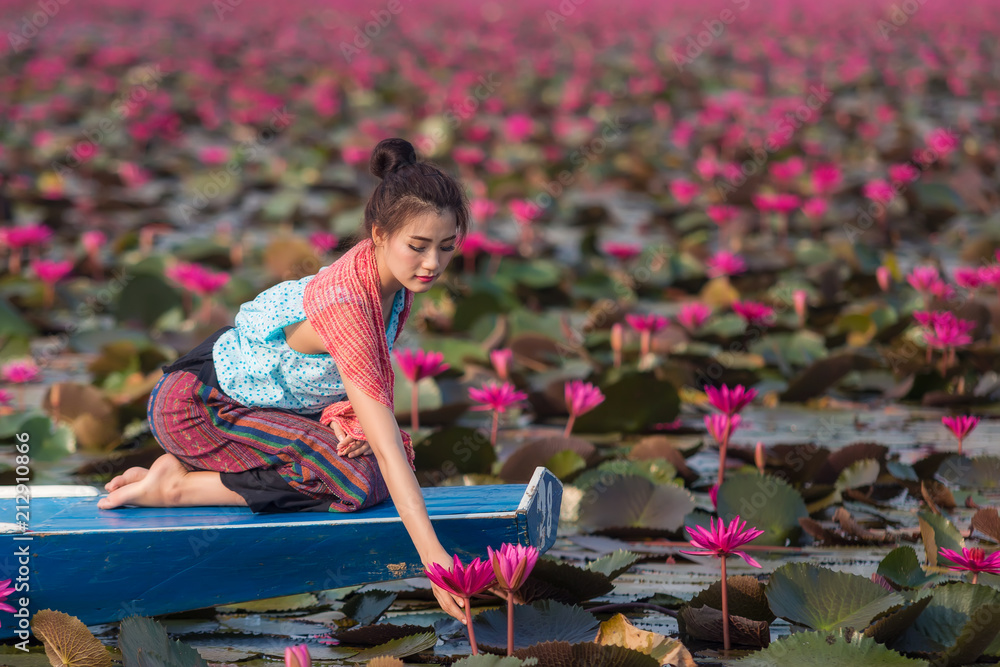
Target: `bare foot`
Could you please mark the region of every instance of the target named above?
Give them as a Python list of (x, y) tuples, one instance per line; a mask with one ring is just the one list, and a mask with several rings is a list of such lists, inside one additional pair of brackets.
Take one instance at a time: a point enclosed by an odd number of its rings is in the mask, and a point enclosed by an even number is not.
[(149, 473), (149, 469), (141, 467), (132, 467), (121, 474), (116, 476), (105, 485), (105, 489), (110, 492), (115, 490), (125, 485), (140, 481)]
[[(112, 509), (126, 504), (153, 507), (173, 506), (180, 483), (188, 472), (181, 462), (173, 454), (166, 453), (159, 457), (144, 474), (134, 473), (139, 478), (131, 482), (127, 480), (107, 496), (99, 500), (98, 507), (102, 509)], [(120, 477), (125, 477), (134, 470), (143, 471), (143, 468), (132, 468)]]

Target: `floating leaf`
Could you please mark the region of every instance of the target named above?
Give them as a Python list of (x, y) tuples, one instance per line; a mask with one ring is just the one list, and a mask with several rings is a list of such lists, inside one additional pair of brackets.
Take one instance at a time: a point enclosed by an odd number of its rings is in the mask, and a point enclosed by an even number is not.
[(609, 577), (601, 573), (548, 558), (542, 558), (537, 561), (535, 566), (520, 590), (520, 594), (526, 602), (542, 599), (548, 599), (569, 604), (582, 602), (608, 593), (613, 590), (614, 586)]
[(971, 521), (972, 527), (997, 542), (1000, 542), (1000, 514), (996, 508), (985, 508), (977, 510)]
[(982, 491), (987, 490), (1000, 489), (1000, 457), (985, 455), (970, 458), (952, 455), (943, 461), (937, 471), (938, 476), (943, 478), (946, 483), (957, 485), (963, 488), (972, 488)]
[(508, 457), (500, 471), (499, 476), (509, 482), (528, 482), (537, 466), (544, 465), (555, 456), (561, 452), (567, 451), (575, 453), (586, 463), (592, 461), (596, 455), (596, 450), (593, 444), (580, 438), (572, 437), (565, 438), (560, 435), (532, 440), (523, 444)]
[(728, 476), (718, 490), (717, 501), (717, 514), (728, 522), (738, 515), (750, 525), (766, 532), (753, 542), (759, 545), (785, 545), (788, 540), (794, 540), (801, 530), (798, 518), (809, 516), (802, 496), (785, 481), (773, 475), (743, 474)]
[(610, 474), (600, 482), (588, 488), (581, 499), (578, 522), (581, 527), (591, 530), (614, 528), (637, 528), (674, 532), (684, 525), (684, 518), (694, 507), (694, 500), (690, 493), (684, 489), (673, 485), (657, 485), (645, 478), (633, 475), (624, 476)]
[(858, 629), (867, 627), (876, 616), (904, 602), (904, 598), (896, 593), (891, 593), (865, 577), (802, 563), (791, 563), (781, 567), (772, 574), (766, 589), (766, 593), (771, 609), (776, 615), (792, 622), (817, 630), (832, 630), (851, 627)]
[[(551, 641), (580, 642), (592, 642), (596, 636), (599, 624), (594, 615), (578, 606), (564, 604), (549, 600), (540, 600), (529, 604), (514, 606), (514, 629), (515, 649), (528, 647), (543, 642)], [(503, 609), (490, 609), (475, 615), (473, 621), (475, 635), (480, 646), (498, 648), (507, 646), (507, 612)]]
[(494, 450), (490, 443), (489, 435), (478, 429), (457, 426), (444, 428), (434, 432), (414, 445), (415, 463), (418, 470), (425, 472), (440, 472), (446, 477), (464, 473), (489, 473), (496, 458)]
[[(752, 575), (727, 576), (728, 607), (731, 614), (758, 621), (771, 622), (776, 618), (770, 607), (765, 593), (766, 587)], [(722, 597), (722, 583), (720, 579), (693, 597), (688, 604), (692, 607), (707, 606), (721, 611)]]
[(368, 662), (367, 667), (405, 667), (405, 663), (401, 660), (399, 658), (383, 656), (374, 658)]
[(620, 549), (612, 553), (596, 560), (587, 565), (587, 569), (591, 571), (603, 574), (612, 580), (629, 569), (632, 565), (640, 559), (641, 555), (626, 550)]
[(860, 633), (847, 633), (839, 631), (834, 633), (822, 632), (804, 632), (791, 635), (771, 644), (767, 649), (738, 660), (734, 664), (743, 667), (856, 667), (860, 665), (883, 667), (929, 667), (926, 661), (907, 658)]
[(930, 603), (933, 598), (929, 595), (901, 608), (892, 610), (874, 620), (872, 624), (864, 630), (865, 635), (871, 637), (880, 643), (888, 645), (900, 637), (916, 620)]
[(153, 326), (161, 316), (173, 309), (182, 307), (182, 300), (180, 292), (168, 283), (160, 276), (147, 273), (139, 273), (126, 283), (119, 295), (115, 313), (118, 322), (125, 323), (135, 321), (147, 329)]
[(515, 651), (515, 656), (521, 658), (537, 657), (540, 665), (547, 667), (578, 667), (582, 665), (606, 665), (610, 667), (658, 667), (659, 663), (654, 658), (637, 651), (618, 646), (606, 646), (590, 642), (572, 644), (564, 641), (549, 641)]
[[(487, 653), (482, 653), (472, 656), (468, 656), (456, 662), (452, 663), (452, 667), (510, 667), (533, 666), (538, 664), (538, 658), (527, 658), (523, 660), (513, 656), (503, 656)], [(374, 664), (370, 663), (369, 667)]]
[(850, 372), (858, 370), (867, 370), (876, 367), (877, 361), (859, 354), (846, 353), (819, 360), (813, 363), (789, 382), (788, 388), (779, 396), (783, 402), (796, 402), (800, 403), (821, 395), (828, 389)]
[(42, 407), (55, 419), (67, 421), (80, 447), (84, 449), (94, 449), (101, 448), (120, 439), (119, 421), (117, 409), (101, 390), (90, 384), (60, 382), (52, 385), (44, 396)]
[(354, 645), (376, 646), (393, 640), (421, 633), (432, 632), (433, 626), (421, 626), (409, 624), (383, 623), (371, 624), (373, 625), (357, 626), (337, 632), (333, 635), (341, 644)]
[(894, 549), (886, 555), (878, 566), (877, 573), (899, 586), (913, 588), (919, 588), (938, 579), (937, 575), (927, 575), (919, 564), (916, 552), (911, 546), (901, 546)]
[(573, 481), (573, 485), (585, 490), (607, 481), (611, 475), (627, 476), (631, 475), (643, 477), (656, 484), (668, 484), (672, 482), (676, 474), (676, 468), (665, 459), (652, 459), (634, 460), (614, 459), (602, 463), (598, 466), (579, 475)]
[(577, 453), (569, 450), (564, 450), (552, 456), (543, 465), (561, 480), (565, 481), (571, 477), (576, 473), (586, 468), (587, 464), (585, 460)]
[(935, 588), (930, 603), (901, 637), (890, 646), (895, 649), (934, 656), (934, 664), (951, 665), (964, 665), (975, 661), (990, 645), (1000, 630), (1000, 625), (996, 621), (1000, 612), (1000, 592), (986, 586), (955, 582), (941, 585)]
[(36, 612), (31, 621), (31, 629), (35, 636), (44, 642), (46, 654), (54, 667), (111, 667), (112, 663), (111, 656), (105, 647), (87, 628), (78, 618), (62, 612), (47, 609)]
[(376, 657), (390, 657), (401, 658), (425, 651), (433, 648), (437, 641), (437, 636), (433, 631), (408, 636), (390, 641), (380, 645), (359, 652), (350, 658), (351, 662), (358, 663), (366, 661)]
[[(723, 642), (723, 615), (721, 611), (707, 606), (696, 607), (686, 606), (678, 614), (678, 623), (681, 636), (706, 641)], [(770, 642), (770, 626), (768, 622), (746, 619), (731, 612), (729, 617), (730, 627), (730, 639), (733, 644), (758, 648), (766, 647)]]
[(661, 665), (674, 665), (678, 667), (695, 667), (695, 663), (689, 651), (678, 641), (660, 634), (639, 629), (632, 625), (624, 615), (620, 613), (601, 623), (595, 642), (600, 645), (619, 646), (638, 651), (654, 658)]
[(319, 603), (316, 594), (306, 593), (232, 604), (216, 606), (216, 610), (222, 613), (247, 612), (265, 612), (290, 611), (309, 608)]
[(18, 311), (4, 297), (0, 297), (0, 339), (15, 337), (22, 337), (26, 338), (33, 337), (36, 332), (34, 328), (28, 322), (23, 319)]
[(668, 381), (659, 379), (652, 373), (629, 371), (622, 371), (616, 375), (610, 374), (607, 382), (600, 383), (600, 388), (605, 397), (604, 401), (593, 409), (577, 418), (574, 428), (581, 433), (604, 433), (612, 431), (635, 432), (652, 428), (655, 424), (673, 421), (678, 414), (680, 401), (675, 386)]
[(201, 658), (196, 649), (179, 641), (170, 639), (161, 624), (149, 618), (132, 616), (121, 620), (119, 632), (119, 648), (123, 657), (123, 667), (150, 667), (162, 665), (166, 667), (207, 667), (207, 663)]
[(921, 535), (924, 544), (927, 564), (931, 567), (938, 566), (939, 548), (945, 548), (961, 552), (964, 545), (964, 538), (955, 526), (945, 517), (927, 512), (918, 512), (918, 518)]
[(839, 475), (835, 485), (838, 490), (842, 491), (855, 488), (866, 487), (873, 485), (878, 478), (880, 469), (880, 465), (878, 461), (874, 459), (865, 459), (855, 462), (842, 471)]
[(361, 626), (369, 625), (375, 621), (384, 613), (397, 597), (397, 593), (379, 590), (371, 590), (360, 594), (352, 595), (344, 604), (341, 610), (346, 616), (354, 621), (356, 625)]

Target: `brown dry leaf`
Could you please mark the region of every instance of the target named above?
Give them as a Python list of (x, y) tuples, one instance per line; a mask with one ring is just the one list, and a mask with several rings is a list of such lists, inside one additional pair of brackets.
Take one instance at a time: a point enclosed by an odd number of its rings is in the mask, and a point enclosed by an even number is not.
[(661, 666), (670, 665), (677, 667), (695, 667), (695, 663), (690, 653), (681, 642), (656, 633), (639, 629), (633, 626), (624, 615), (620, 613), (601, 623), (595, 642), (602, 645), (614, 645), (642, 652), (656, 659)]
[[(685, 607), (679, 612), (678, 619), (682, 634), (702, 640), (722, 643), (723, 636), (723, 617), (721, 611), (706, 606), (697, 608)], [(769, 623), (765, 621), (756, 621), (738, 616), (730, 615), (730, 638), (732, 644), (757, 648), (766, 648), (770, 641)]]
[(282, 238), (272, 240), (265, 249), (263, 259), (264, 266), (269, 274), (280, 281), (295, 280), (314, 274), (321, 268), (322, 264), (311, 245), (305, 238), (287, 236)]
[(804, 531), (816, 540), (818, 545), (833, 546), (845, 546), (853, 544), (853, 542), (835, 531), (830, 530), (826, 528), (819, 522), (809, 517), (801, 517), (797, 520)]
[(380, 656), (375, 658), (374, 658), (367, 663), (368, 667), (405, 667), (405, 663), (401, 660), (397, 658), (384, 656)]
[(686, 460), (682, 453), (667, 436), (659, 435), (643, 437), (628, 453), (627, 458), (636, 461), (661, 458), (667, 460), (675, 469), (680, 477), (689, 483), (697, 479), (698, 475), (686, 464)]
[(74, 434), (80, 448), (90, 450), (103, 448), (118, 441), (120, 437), (118, 413), (116, 406), (105, 395), (103, 391), (93, 385), (69, 382), (60, 382), (52, 385), (43, 399), (42, 407), (53, 419), (67, 422)]
[(955, 509), (957, 505), (953, 494), (945, 485), (936, 480), (925, 480), (921, 482), (921, 495), (935, 514), (942, 514), (938, 508), (949, 510)]
[(973, 528), (988, 536), (995, 541), (1000, 542), (1000, 514), (996, 508), (986, 508), (977, 511), (970, 522)]
[(46, 654), (54, 667), (112, 667), (111, 657), (104, 645), (98, 640), (93, 635), (79, 619), (62, 612), (47, 609), (36, 612), (30, 625), (35, 636), (44, 642)]
[(842, 530), (849, 538), (854, 538), (851, 543), (881, 544), (887, 542), (895, 542), (895, 539), (888, 536), (885, 531), (873, 531), (865, 528), (856, 522), (848, 511), (840, 506), (835, 512), (833, 518), (840, 526)]

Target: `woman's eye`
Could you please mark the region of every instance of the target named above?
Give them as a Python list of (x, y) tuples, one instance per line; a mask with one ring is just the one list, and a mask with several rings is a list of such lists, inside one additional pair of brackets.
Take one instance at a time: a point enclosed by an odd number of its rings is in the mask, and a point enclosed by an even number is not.
[(409, 247), (413, 250), (419, 252), (424, 250), (424, 248), (417, 248), (411, 245)]
[[(451, 246), (440, 248), (444, 252), (451, 252), (455, 250), (457, 246), (453, 245)], [(426, 248), (418, 248), (411, 245), (409, 247), (413, 250), (418, 252), (422, 252)]]

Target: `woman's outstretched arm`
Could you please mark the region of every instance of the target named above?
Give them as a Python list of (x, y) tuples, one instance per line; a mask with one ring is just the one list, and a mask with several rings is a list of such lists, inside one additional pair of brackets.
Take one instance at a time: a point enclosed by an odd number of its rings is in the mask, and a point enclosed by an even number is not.
[[(413, 471), (408, 463), (399, 428), (392, 411), (385, 405), (365, 394), (346, 378), (342, 377), (347, 395), (373, 452), (394, 504), (423, 564), (437, 563), (447, 568), (452, 567), (452, 558), (440, 544), (428, 515), (421, 491)], [(464, 623), (465, 615), (461, 609), (462, 601), (432, 583), (434, 594), (443, 610)]]

